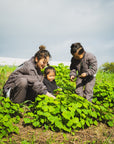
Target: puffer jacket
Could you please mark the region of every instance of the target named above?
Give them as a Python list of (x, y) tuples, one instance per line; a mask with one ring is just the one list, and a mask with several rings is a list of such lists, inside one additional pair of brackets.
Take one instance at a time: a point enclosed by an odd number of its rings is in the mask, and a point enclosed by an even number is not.
[(13, 89), (17, 84), (17, 80), (20, 78), (25, 77), (23, 78), (27, 78), (28, 84), (28, 86), (31, 86), (34, 91), (38, 94), (45, 94), (47, 93), (47, 89), (45, 85), (43, 83), (43, 76), (40, 70), (41, 69), (36, 68), (34, 60), (34, 57), (31, 58), (31, 59), (25, 62), (16, 69), (9, 77), (3, 88), (3, 93), (7, 93), (8, 89), (11, 88)]
[[(73, 56), (71, 60), (70, 71), (70, 76), (74, 76), (75, 77), (82, 74), (82, 73), (86, 73), (88, 77), (89, 76), (94, 76), (96, 74), (97, 70), (97, 62), (96, 58), (93, 54), (85, 52), (84, 57), (80, 60), (73, 59), (75, 58)], [(78, 70), (78, 75), (77, 73)]]

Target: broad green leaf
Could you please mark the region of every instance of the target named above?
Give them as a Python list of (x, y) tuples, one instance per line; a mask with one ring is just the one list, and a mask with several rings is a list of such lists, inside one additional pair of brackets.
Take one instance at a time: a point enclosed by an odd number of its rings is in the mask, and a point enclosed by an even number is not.
[(87, 121), (86, 119), (86, 124), (89, 128), (90, 124), (88, 120)]
[(85, 120), (84, 119), (80, 119), (82, 120), (80, 121), (82, 126), (86, 125), (85, 124)]
[(91, 116), (95, 118), (97, 118), (97, 114), (94, 110), (92, 113), (91, 111)]
[(40, 121), (42, 124), (46, 121), (44, 119), (40, 119)]
[(10, 104), (9, 103), (5, 103), (4, 106), (6, 108), (10, 108)]
[(81, 109), (77, 109), (77, 111), (80, 115), (82, 113)]
[(60, 129), (64, 128), (63, 127), (63, 125), (61, 121), (57, 120), (55, 122), (55, 126), (59, 128)]
[(55, 111), (55, 108), (52, 106), (48, 106), (49, 112), (51, 113)]
[(29, 117), (34, 117), (34, 113), (30, 112), (29, 112), (25, 115), (31, 116)]
[(45, 112), (41, 115), (48, 117), (50, 117), (51, 114), (49, 112)]
[(97, 126), (98, 124), (98, 122), (96, 120), (92, 123), (95, 123), (93, 124)]
[(81, 128), (82, 127), (81, 122), (78, 122), (77, 125), (77, 127)]
[(107, 108), (109, 107), (109, 103), (103, 103), (103, 106)]
[(25, 118), (23, 119), (25, 124), (27, 124), (31, 123), (31, 119), (29, 118)]
[(67, 128), (64, 124), (63, 126), (63, 130), (67, 132), (71, 132), (71, 128)]
[(48, 130), (49, 126), (45, 124), (44, 125), (45, 129)]
[(43, 105), (42, 107), (42, 111), (47, 112), (49, 107), (47, 105)]
[(72, 119), (73, 123), (77, 124), (78, 122), (79, 124), (79, 119), (80, 118), (76, 117)]
[(88, 106), (88, 103), (83, 103), (83, 105), (87, 110)]
[(71, 112), (67, 111), (63, 111), (62, 116), (66, 119), (70, 120), (71, 116)]
[(107, 122), (108, 126), (113, 127), (114, 126), (114, 122), (113, 121), (109, 121)]
[(68, 121), (67, 126), (70, 127), (73, 125), (73, 120), (72, 119)]
[(86, 115), (82, 113), (81, 112), (80, 116), (85, 119), (86, 117)]
[(88, 113), (88, 109), (82, 109), (83, 113), (87, 115)]
[(77, 105), (78, 108), (82, 107), (82, 104), (78, 102)]
[(111, 118), (112, 117), (108, 114), (104, 114), (106, 115), (104, 116), (106, 120), (110, 120)]
[(40, 127), (40, 122), (39, 121), (35, 121), (34, 123), (33, 121), (33, 126), (36, 127)]

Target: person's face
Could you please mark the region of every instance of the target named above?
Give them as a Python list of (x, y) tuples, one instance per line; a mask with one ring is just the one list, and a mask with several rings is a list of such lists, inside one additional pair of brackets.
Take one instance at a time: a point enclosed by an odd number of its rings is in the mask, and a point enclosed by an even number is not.
[(47, 76), (47, 78), (51, 83), (55, 78), (55, 74), (52, 69)]
[(83, 48), (79, 48), (73, 55), (74, 58), (78, 60), (82, 59), (84, 55), (84, 51), (82, 54), (79, 54), (79, 51)]
[(38, 60), (36, 56), (35, 60), (37, 68), (38, 66), (41, 70), (42, 69), (47, 66), (47, 65), (49, 61), (49, 57), (47, 57), (45, 58), (47, 59), (43, 58), (39, 60)]

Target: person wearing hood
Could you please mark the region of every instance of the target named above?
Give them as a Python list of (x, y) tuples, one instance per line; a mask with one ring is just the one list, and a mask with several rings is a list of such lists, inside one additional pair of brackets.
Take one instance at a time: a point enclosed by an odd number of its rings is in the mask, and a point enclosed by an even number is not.
[(96, 58), (93, 54), (86, 52), (81, 44), (82, 43), (73, 43), (71, 46), (71, 47), (70, 51), (73, 57), (72, 56), (70, 67), (70, 78), (72, 82), (74, 78), (77, 77), (76, 82), (76, 91), (75, 89), (76, 94), (86, 98), (88, 101), (92, 102), (93, 92), (93, 88), (95, 84), (95, 75), (97, 71), (97, 62)]

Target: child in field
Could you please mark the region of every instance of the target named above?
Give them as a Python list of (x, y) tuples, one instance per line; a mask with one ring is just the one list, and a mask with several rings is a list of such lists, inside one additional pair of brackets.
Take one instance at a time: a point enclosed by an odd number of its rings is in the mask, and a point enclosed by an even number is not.
[(54, 68), (55, 67), (49, 66), (45, 68), (44, 73), (44, 78), (43, 82), (44, 84), (47, 88), (48, 92), (52, 93), (53, 95), (53, 91), (59, 87), (56, 85), (55, 76), (56, 76), (56, 72)]
[[(77, 94), (83, 97), (86, 97), (87, 100), (91, 102), (92, 102), (93, 93), (93, 89), (95, 82), (95, 75), (97, 71), (97, 62), (96, 57), (92, 54), (85, 51), (83, 47), (80, 43), (73, 43), (71, 46), (71, 52), (72, 56), (73, 56), (71, 60), (70, 71), (70, 77), (72, 81), (77, 75), (76, 86), (76, 94)], [(78, 76), (77, 74), (78, 71)]]

